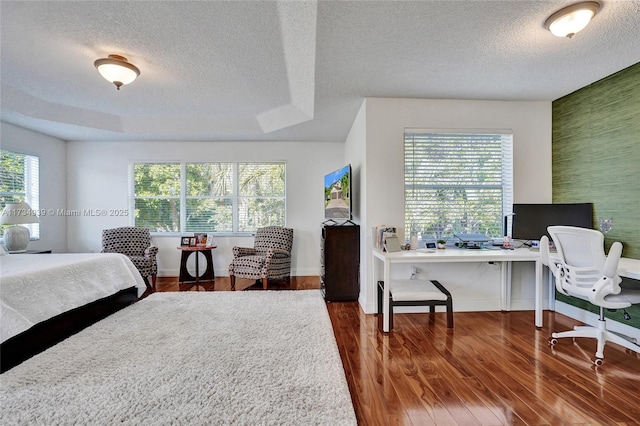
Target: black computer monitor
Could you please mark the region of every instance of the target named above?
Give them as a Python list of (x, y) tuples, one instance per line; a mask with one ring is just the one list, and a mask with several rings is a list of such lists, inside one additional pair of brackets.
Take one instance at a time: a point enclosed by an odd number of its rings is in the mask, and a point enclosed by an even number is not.
[(539, 240), (542, 235), (550, 236), (547, 231), (547, 226), (557, 225), (574, 226), (593, 229), (593, 203), (573, 203), (571, 204), (514, 204), (513, 207), (512, 231), (511, 235), (513, 239), (522, 240)]

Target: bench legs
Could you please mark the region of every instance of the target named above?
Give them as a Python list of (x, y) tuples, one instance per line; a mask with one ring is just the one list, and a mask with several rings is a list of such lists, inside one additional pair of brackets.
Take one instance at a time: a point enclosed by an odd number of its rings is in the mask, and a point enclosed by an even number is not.
[[(429, 306), (429, 312), (434, 314), (436, 306), (446, 306), (447, 328), (453, 328), (453, 316), (452, 297), (450, 293), (442, 284), (435, 280), (431, 280), (431, 283), (447, 296), (447, 300), (433, 300), (411, 301), (398, 301), (394, 302), (391, 293), (389, 299), (389, 320), (390, 330), (393, 330), (393, 310), (394, 306)], [(384, 281), (378, 281), (378, 314), (381, 314), (383, 310), (383, 305), (384, 289), (383, 291)]]

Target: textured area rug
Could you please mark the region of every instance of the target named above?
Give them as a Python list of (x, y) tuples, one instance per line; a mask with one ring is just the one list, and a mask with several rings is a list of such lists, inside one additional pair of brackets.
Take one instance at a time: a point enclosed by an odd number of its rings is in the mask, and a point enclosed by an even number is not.
[(207, 292), (157, 293), (99, 322), (0, 376), (0, 424), (31, 424), (242, 425), (356, 425), (356, 420), (349, 392), (326, 306), (318, 290), (283, 292)]

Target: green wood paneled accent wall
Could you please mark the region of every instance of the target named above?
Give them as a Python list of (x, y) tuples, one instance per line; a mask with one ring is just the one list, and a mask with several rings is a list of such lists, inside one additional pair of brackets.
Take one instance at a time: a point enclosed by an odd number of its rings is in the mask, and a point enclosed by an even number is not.
[[(599, 218), (613, 218), (613, 229), (604, 236), (607, 251), (613, 241), (621, 241), (623, 245), (623, 257), (640, 259), (640, 63), (634, 65), (553, 102), (552, 107), (552, 175), (553, 179), (552, 198), (554, 203), (594, 202), (594, 222), (597, 230)], [(629, 321), (622, 319), (622, 311), (613, 312), (605, 311), (606, 317), (640, 329), (640, 305), (635, 305), (627, 309), (633, 319)], [(581, 300), (556, 293), (557, 299), (596, 313), (598, 308)], [(622, 286), (638, 286), (638, 281), (625, 279)]]
[(598, 230), (598, 218), (613, 218), (613, 229), (605, 235), (607, 249), (613, 241), (622, 241), (624, 257), (640, 259), (640, 62), (621, 71), (553, 102), (552, 107), (552, 176), (553, 180), (552, 197), (554, 203), (594, 202), (594, 222)]

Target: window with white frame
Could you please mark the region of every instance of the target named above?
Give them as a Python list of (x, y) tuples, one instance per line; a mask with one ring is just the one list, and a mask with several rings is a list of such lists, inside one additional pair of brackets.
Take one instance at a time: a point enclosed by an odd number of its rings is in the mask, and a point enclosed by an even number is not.
[(512, 131), (439, 131), (416, 129), (405, 129), (404, 140), (404, 154), (405, 234), (418, 236), (425, 240), (448, 239), (455, 233), (483, 233), (490, 237), (503, 237), (503, 224), (505, 215), (511, 213), (513, 188), (512, 155)]
[(130, 173), (133, 225), (147, 228), (156, 233), (204, 232), (225, 234), (250, 233), (263, 226), (276, 225), (284, 226), (286, 218), (285, 162), (254, 163), (246, 162), (221, 162), (217, 163), (175, 162), (159, 163), (139, 162), (131, 165)]
[[(39, 157), (5, 150), (0, 150), (0, 211), (8, 204), (24, 202), (28, 203), (35, 215), (39, 210)], [(29, 228), (31, 239), (39, 239), (40, 224), (38, 223), (20, 225)]]

